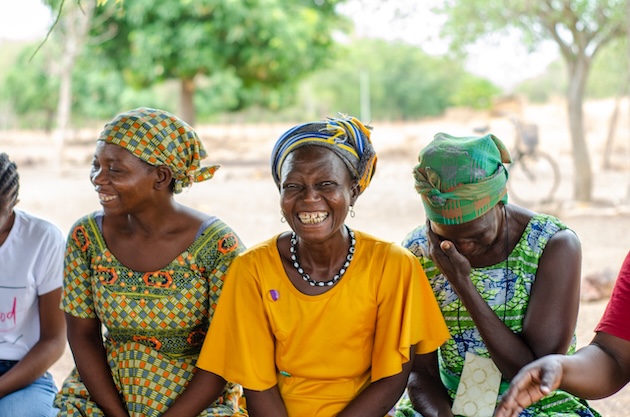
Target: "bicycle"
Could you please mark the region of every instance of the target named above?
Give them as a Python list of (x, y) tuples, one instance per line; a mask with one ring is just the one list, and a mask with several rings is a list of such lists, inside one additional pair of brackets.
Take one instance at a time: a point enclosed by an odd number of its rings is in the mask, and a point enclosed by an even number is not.
[[(510, 152), (512, 162), (506, 166), (509, 174), (508, 181), (508, 195), (511, 200), (525, 207), (536, 208), (552, 202), (560, 182), (560, 170), (556, 161), (547, 153), (538, 149), (539, 141), (539, 130), (537, 125), (532, 123), (525, 123), (516, 117), (508, 116), (515, 128), (515, 146)], [(481, 133), (481, 129), (475, 129), (476, 133)], [(483, 130), (488, 131), (487, 126)]]

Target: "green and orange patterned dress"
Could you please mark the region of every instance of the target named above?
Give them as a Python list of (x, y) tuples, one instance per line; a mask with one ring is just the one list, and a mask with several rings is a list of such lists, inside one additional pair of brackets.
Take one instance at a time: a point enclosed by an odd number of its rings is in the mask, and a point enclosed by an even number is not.
[[(152, 272), (138, 272), (125, 267), (108, 250), (101, 232), (102, 213), (96, 212), (81, 219), (72, 227), (68, 240), (65, 261), (64, 287), (61, 306), (64, 311), (78, 318), (98, 318), (106, 331), (104, 341), (112, 376), (131, 417), (160, 416), (183, 391), (193, 375), (195, 364), (220, 294), (224, 276), (233, 258), (243, 250), (242, 242), (227, 224), (214, 217), (208, 218), (201, 227), (193, 244), (161, 270)], [(60, 416), (104, 416), (103, 411), (93, 402), (75, 367), (64, 383), (54, 403), (61, 411)], [(228, 383), (224, 392), (201, 416), (246, 416), (241, 386)]]

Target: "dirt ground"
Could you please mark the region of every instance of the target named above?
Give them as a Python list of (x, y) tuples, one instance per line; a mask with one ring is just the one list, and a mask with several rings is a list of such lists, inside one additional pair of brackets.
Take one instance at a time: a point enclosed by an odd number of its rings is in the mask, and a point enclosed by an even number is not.
[[(554, 203), (540, 209), (558, 216), (577, 232), (583, 247), (583, 276), (595, 274), (616, 274), (629, 249), (630, 211), (628, 204), (628, 191), (630, 187), (630, 147), (628, 143), (627, 123), (622, 116), (614, 147), (613, 161), (615, 169), (601, 170), (602, 151), (612, 107), (612, 102), (593, 102), (587, 106), (586, 116), (594, 176), (594, 201), (587, 204), (573, 201), (572, 183), (573, 171), (563, 106), (553, 105), (526, 108), (523, 117), (539, 124), (541, 133), (541, 147), (551, 153), (561, 166), (562, 178), (561, 185)], [(278, 194), (269, 174), (268, 160), (273, 140), (291, 124), (266, 126), (202, 126), (198, 130), (209, 152), (208, 163), (219, 163), (223, 165), (212, 180), (197, 185), (175, 197), (180, 202), (218, 216), (234, 228), (248, 246), (286, 229), (286, 225), (280, 222)], [(464, 135), (471, 134), (474, 127), (486, 124), (510, 146), (514, 132), (506, 120), (478, 113), (452, 112), (448, 117), (411, 124), (374, 123), (373, 139), (379, 155), (378, 169), (374, 180), (355, 206), (356, 217), (347, 219), (350, 226), (398, 243), (412, 229), (423, 221), (424, 215), (419, 196), (415, 193), (410, 173), (419, 149), (438, 131)], [(78, 132), (61, 153), (61, 164), (50, 139), (35, 132), (0, 132), (0, 152), (6, 152), (18, 162), (21, 178), (20, 207), (51, 220), (66, 233), (75, 220), (88, 212), (99, 209), (97, 198), (88, 179), (89, 163), (96, 131)], [(588, 343), (606, 304), (607, 298), (592, 302), (583, 302), (577, 326), (578, 342), (580, 346)], [(605, 416), (626, 416), (630, 407), (630, 386), (613, 396), (591, 403)], [(59, 384), (74, 365), (68, 348), (65, 354), (51, 371)]]

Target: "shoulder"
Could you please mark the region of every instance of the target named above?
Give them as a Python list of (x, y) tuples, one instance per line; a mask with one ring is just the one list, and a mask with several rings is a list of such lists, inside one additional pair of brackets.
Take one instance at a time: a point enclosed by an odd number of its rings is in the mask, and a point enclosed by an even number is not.
[(407, 234), (407, 235), (403, 240), (401, 245), (412, 253), (418, 257), (426, 256), (428, 253), (428, 241), (426, 225), (422, 225), (417, 227)]
[(59, 242), (64, 242), (65, 240), (61, 229), (56, 225), (49, 221), (25, 211), (15, 209), (17, 222), (19, 222), (21, 232), (39, 239), (39, 240), (44, 239)]
[(364, 256), (368, 256), (374, 260), (381, 258), (386, 262), (398, 262), (403, 259), (414, 259), (413, 254), (397, 243), (381, 239), (360, 231), (354, 230), (357, 241), (357, 249), (358, 255)]

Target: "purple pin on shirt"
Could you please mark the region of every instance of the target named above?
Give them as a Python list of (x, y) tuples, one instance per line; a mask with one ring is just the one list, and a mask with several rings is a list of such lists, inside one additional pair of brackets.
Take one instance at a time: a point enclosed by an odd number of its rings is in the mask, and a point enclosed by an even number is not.
[(279, 298), (279, 292), (277, 290), (273, 289), (269, 291), (269, 293), (273, 301), (277, 301)]

